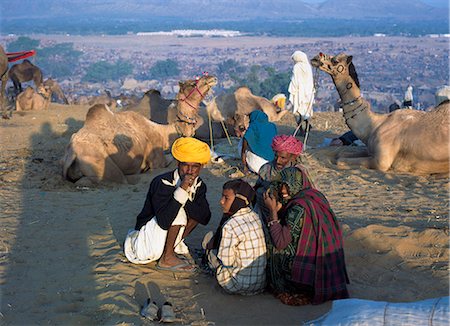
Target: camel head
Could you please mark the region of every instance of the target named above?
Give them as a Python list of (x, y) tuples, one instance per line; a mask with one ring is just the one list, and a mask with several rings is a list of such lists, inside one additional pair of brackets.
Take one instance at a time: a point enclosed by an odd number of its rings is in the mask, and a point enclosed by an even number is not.
[(195, 79), (179, 82), (179, 91), (177, 95), (177, 114), (178, 120), (183, 121), (188, 125), (191, 124), (195, 127), (199, 127), (198, 125), (199, 115), (198, 117), (199, 106), (201, 102), (217, 83), (218, 81), (216, 77), (205, 74), (203, 76)]
[(356, 72), (355, 68), (352, 62), (352, 55), (349, 56), (343, 53), (341, 53), (335, 56), (328, 55), (323, 53), (319, 53), (319, 54), (312, 58), (311, 61), (312, 66), (317, 68), (327, 73), (332, 77), (334, 81), (338, 81), (341, 77), (345, 77), (349, 75), (352, 77), (358, 87), (360, 87), (359, 81)]
[(51, 87), (49, 86), (43, 85), (39, 85), (37, 93), (38, 93), (44, 97), (47, 100), (51, 98), (52, 92)]
[(180, 103), (180, 104), (184, 103), (188, 106), (198, 111), (199, 104), (210, 92), (215, 85), (217, 85), (218, 79), (214, 76), (204, 74), (203, 76), (195, 79), (179, 82), (179, 92), (177, 95), (177, 99)]

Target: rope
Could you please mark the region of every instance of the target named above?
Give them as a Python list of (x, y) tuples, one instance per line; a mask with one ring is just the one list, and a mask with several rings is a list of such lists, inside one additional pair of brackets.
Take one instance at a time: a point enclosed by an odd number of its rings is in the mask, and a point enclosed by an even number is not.
[(207, 111), (208, 115), (209, 126), (210, 134), (210, 142), (211, 146), (210, 146), (212, 151), (214, 151), (213, 136), (212, 127), (212, 123), (210, 113), (211, 112)]
[(227, 129), (223, 121), (221, 119), (221, 124), (228, 140), (229, 144), (232, 145), (232, 143), (229, 136)]

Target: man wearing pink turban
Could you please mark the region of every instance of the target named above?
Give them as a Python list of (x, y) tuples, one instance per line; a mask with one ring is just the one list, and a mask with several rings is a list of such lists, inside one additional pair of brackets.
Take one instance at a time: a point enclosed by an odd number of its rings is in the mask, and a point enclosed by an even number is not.
[(278, 135), (273, 138), (271, 146), (274, 153), (275, 158), (261, 167), (259, 171), (259, 177), (255, 184), (256, 196), (256, 202), (255, 209), (263, 219), (264, 225), (265, 223), (268, 212), (264, 205), (263, 198), (263, 194), (269, 187), (272, 180), (279, 172), (285, 168), (295, 166), (305, 170), (301, 165), (298, 159), (303, 150), (303, 143), (292, 135)]

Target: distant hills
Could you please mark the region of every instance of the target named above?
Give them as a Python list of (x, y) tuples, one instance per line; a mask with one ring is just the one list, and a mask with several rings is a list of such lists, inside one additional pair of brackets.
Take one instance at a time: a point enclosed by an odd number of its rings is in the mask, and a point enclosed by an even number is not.
[(97, 18), (109, 16), (114, 18), (127, 19), (165, 17), (177, 17), (182, 19), (205, 22), (212, 21), (239, 21), (260, 19), (265, 20), (291, 20), (328, 18), (339, 19), (366, 19), (389, 18), (401, 20), (448, 20), (448, 8), (438, 8), (417, 0), (328, 0), (315, 4), (308, 3), (298, 0), (171, 0), (40, 0), (23, 0), (19, 1), (0, 1), (0, 19), (5, 21), (24, 18), (45, 19), (71, 17)]

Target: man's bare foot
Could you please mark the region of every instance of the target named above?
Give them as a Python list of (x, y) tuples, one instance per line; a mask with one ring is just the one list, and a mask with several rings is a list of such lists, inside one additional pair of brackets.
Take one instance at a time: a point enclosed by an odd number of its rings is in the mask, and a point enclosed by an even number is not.
[(157, 265), (158, 269), (164, 269), (169, 270), (173, 268), (175, 272), (176, 271), (183, 271), (190, 272), (194, 270), (195, 270), (195, 266), (191, 265), (188, 261), (181, 259), (176, 256), (163, 256), (159, 261)]

